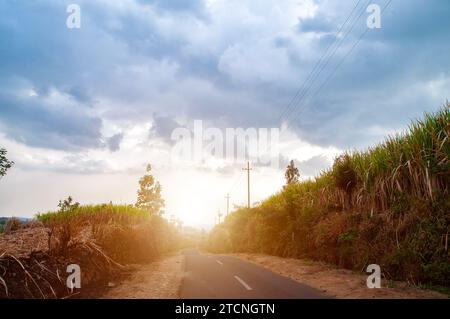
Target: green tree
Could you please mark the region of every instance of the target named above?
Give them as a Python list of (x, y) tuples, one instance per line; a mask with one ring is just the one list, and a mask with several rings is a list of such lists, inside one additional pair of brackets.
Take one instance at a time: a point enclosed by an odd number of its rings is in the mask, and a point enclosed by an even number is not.
[(298, 169), (295, 165), (293, 160), (291, 160), (285, 171), (286, 185), (295, 184), (293, 183), (298, 183), (299, 181), (300, 174)]
[(63, 201), (60, 200), (58, 205), (59, 209), (59, 212), (67, 212), (72, 211), (78, 208), (80, 204), (77, 202), (73, 202), (73, 200), (71, 196), (67, 197), (69, 198), (63, 200)]
[(141, 209), (146, 210), (151, 213), (160, 214), (161, 212), (161, 208), (164, 207), (164, 201), (161, 196), (161, 185), (151, 174), (152, 165), (148, 164), (146, 168), (146, 173), (139, 181), (140, 189), (138, 190), (138, 194), (137, 201), (135, 206)]
[(6, 175), (7, 170), (11, 168), (13, 165), (15, 163), (7, 159), (6, 155), (7, 153), (6, 149), (2, 148), (0, 148), (0, 178)]

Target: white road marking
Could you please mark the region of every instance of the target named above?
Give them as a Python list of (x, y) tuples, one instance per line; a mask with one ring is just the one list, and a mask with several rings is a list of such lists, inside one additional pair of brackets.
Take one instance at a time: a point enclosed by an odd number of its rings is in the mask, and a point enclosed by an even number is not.
[(221, 261), (217, 260), (215, 261), (222, 266), (223, 266), (223, 263)]
[(252, 288), (243, 280), (239, 277), (235, 275), (236, 276), (234, 276), (236, 280), (240, 283), (248, 290), (252, 290)]

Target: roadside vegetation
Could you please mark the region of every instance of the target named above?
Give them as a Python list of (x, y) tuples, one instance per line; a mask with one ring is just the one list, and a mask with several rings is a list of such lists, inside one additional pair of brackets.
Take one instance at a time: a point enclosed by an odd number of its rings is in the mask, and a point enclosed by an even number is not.
[(51, 212), (36, 216), (49, 231), (49, 248), (58, 255), (66, 255), (71, 248), (80, 245), (89, 245), (93, 243), (109, 258), (119, 263), (131, 263), (151, 261), (163, 253), (176, 248), (176, 240), (177, 235), (175, 227), (171, 225), (162, 217), (157, 214), (151, 214), (147, 211), (128, 205), (101, 204), (97, 205), (78, 206), (64, 211)]
[[(73, 296), (93, 287), (107, 287), (108, 283), (119, 278), (128, 265), (153, 261), (162, 255), (178, 249), (181, 241), (177, 227), (162, 216), (163, 201), (160, 193), (161, 187), (151, 175), (151, 167), (148, 165), (146, 173), (140, 181), (137, 205), (115, 205), (111, 203), (95, 205), (81, 205), (69, 197), (59, 203), (57, 211), (37, 215), (35, 220), (25, 223), (15, 218), (8, 219), (4, 228), (5, 232), (0, 237), (0, 298), (57, 298)], [(71, 264), (79, 264), (82, 274), (82, 290), (71, 290), (66, 286), (67, 268)]]
[(298, 172), (291, 162), (286, 172), (287, 184), (282, 190), (251, 209), (241, 208), (229, 215), (224, 222), (213, 229), (203, 245), (212, 252), (238, 252), (262, 253), (286, 257), (315, 259), (358, 271), (365, 270), (366, 266), (373, 263), (380, 265), (384, 276), (389, 279), (404, 280), (416, 285), (450, 286), (450, 106), (448, 102), (442, 109), (434, 114), (425, 114), (424, 119), (413, 122), (406, 132), (388, 138), (382, 143), (363, 151), (347, 152), (336, 158), (333, 166), (312, 180), (298, 181)]

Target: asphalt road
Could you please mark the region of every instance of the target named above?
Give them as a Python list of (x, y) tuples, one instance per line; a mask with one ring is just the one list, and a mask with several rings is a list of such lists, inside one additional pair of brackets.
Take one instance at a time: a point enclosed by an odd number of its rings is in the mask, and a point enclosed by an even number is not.
[(185, 276), (182, 283), (181, 290), (181, 298), (187, 299), (200, 298), (212, 298), (235, 299), (249, 298), (260, 299), (320, 299), (331, 298), (320, 291), (311, 287), (274, 273), (266, 269), (234, 257), (218, 255), (209, 255), (201, 254), (194, 250), (188, 250), (184, 252), (185, 256)]

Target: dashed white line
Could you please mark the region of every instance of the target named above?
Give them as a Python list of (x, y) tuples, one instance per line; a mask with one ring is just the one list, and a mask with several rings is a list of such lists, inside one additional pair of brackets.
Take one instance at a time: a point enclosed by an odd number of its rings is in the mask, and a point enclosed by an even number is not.
[(240, 283), (248, 290), (252, 290), (252, 288), (243, 280), (239, 277), (235, 275), (236, 276), (234, 276), (236, 280)]
[(215, 261), (222, 266), (223, 266), (223, 263), (221, 261), (217, 260)]

